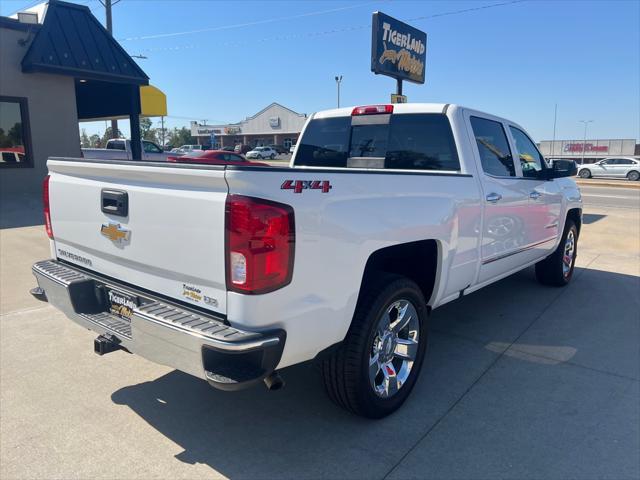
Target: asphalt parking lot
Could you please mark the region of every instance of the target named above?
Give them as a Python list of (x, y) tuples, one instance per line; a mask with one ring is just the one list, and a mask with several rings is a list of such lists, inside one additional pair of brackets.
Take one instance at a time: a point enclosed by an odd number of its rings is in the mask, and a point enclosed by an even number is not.
[(38, 212), (22, 204), (2, 205), (3, 227), (0, 232), (0, 475), (1, 479), (26, 478), (466, 478), (581, 478), (638, 479), (640, 470), (640, 189), (589, 187), (584, 190), (586, 206), (574, 280), (568, 288), (558, 289), (538, 286), (531, 268), (433, 312), (426, 365), (412, 395), (401, 411), (381, 421), (369, 421), (349, 415), (328, 401), (313, 366), (301, 365), (283, 371), (287, 387), (275, 393), (260, 388), (234, 393), (215, 391), (199, 380), (120, 351), (100, 358), (92, 352), (93, 334), (71, 323), (53, 308), (32, 299), (27, 292), (34, 285), (30, 264), (50, 255)]

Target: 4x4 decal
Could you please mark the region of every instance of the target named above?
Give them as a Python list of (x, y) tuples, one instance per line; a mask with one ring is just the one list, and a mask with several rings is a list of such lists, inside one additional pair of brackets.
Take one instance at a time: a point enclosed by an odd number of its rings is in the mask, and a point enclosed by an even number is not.
[(306, 180), (285, 180), (282, 185), (280, 189), (287, 190), (292, 190), (296, 193), (302, 193), (303, 190), (311, 189), (312, 190), (320, 190), (324, 193), (328, 193), (333, 188), (328, 180), (312, 180), (314, 181)]

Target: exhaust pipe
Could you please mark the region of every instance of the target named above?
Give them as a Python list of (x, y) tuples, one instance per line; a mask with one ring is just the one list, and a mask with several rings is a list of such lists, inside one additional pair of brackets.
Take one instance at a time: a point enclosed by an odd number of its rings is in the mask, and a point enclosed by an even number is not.
[(277, 371), (274, 371), (263, 380), (268, 390), (273, 391), (279, 390), (285, 386), (285, 382)]
[(94, 341), (94, 353), (101, 356), (114, 351), (122, 349), (117, 338), (111, 335), (104, 334), (97, 337)]

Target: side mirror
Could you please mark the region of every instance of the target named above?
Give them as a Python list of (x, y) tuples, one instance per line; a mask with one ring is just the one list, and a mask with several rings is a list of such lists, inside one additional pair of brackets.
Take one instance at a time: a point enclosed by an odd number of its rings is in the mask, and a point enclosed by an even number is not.
[(574, 160), (555, 160), (551, 169), (544, 170), (545, 177), (550, 180), (556, 178), (560, 178), (574, 176), (577, 174), (577, 166)]

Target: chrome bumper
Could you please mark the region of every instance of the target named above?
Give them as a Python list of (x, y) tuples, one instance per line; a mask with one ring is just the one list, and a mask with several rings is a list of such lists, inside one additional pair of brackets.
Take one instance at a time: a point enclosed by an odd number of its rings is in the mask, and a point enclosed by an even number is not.
[[(47, 301), (76, 323), (101, 335), (109, 335), (122, 348), (157, 363), (172, 367), (208, 381), (212, 386), (225, 390), (234, 390), (246, 387), (260, 381), (273, 372), (280, 360), (286, 336), (283, 330), (264, 332), (252, 332), (240, 330), (225, 324), (224, 320), (154, 296), (59, 261), (47, 260), (34, 264), (32, 269), (40, 288), (44, 290)], [(105, 291), (110, 288), (139, 298), (139, 306), (134, 308), (130, 322), (110, 313)]]

